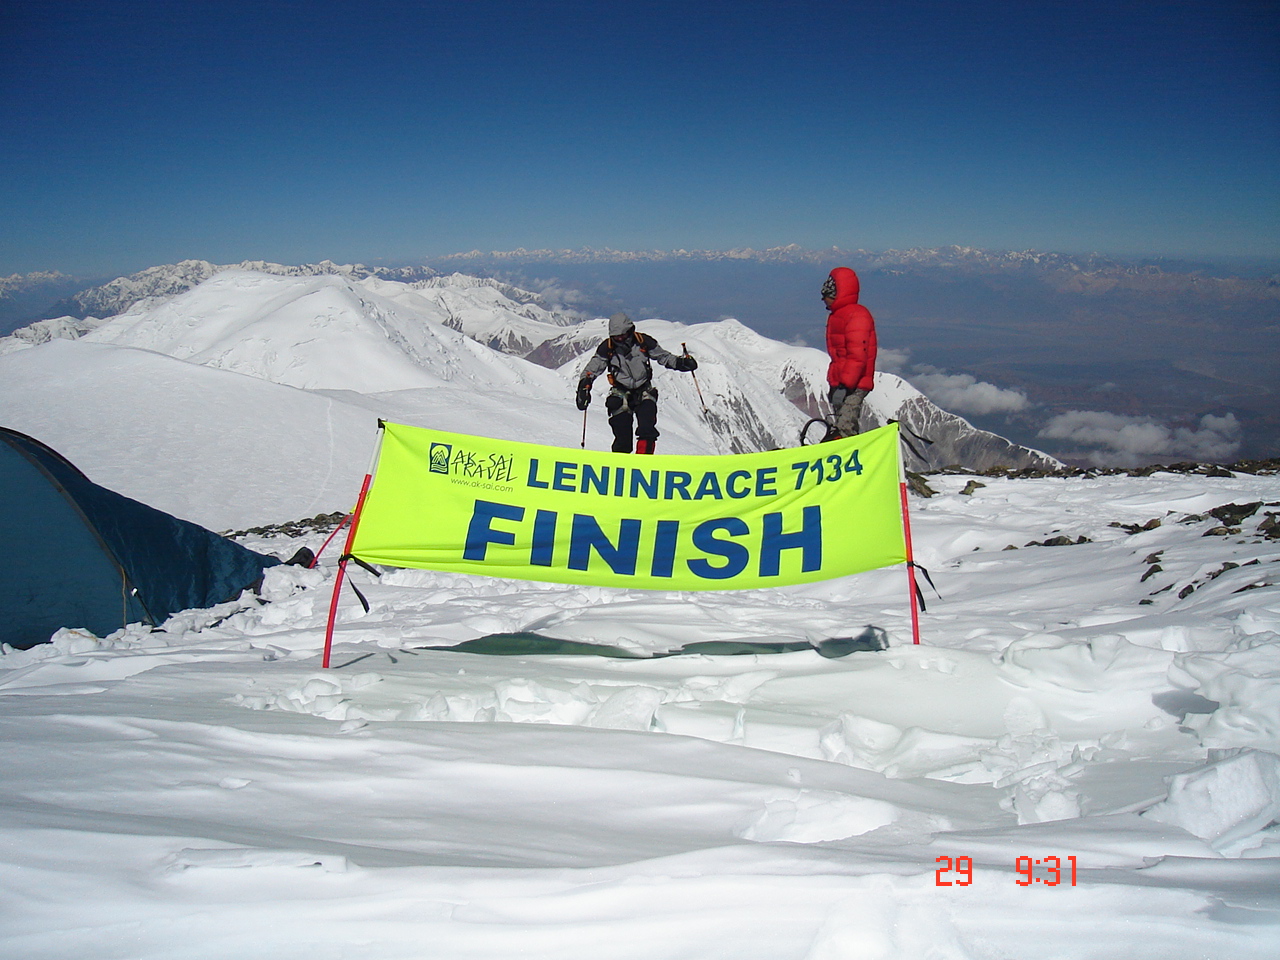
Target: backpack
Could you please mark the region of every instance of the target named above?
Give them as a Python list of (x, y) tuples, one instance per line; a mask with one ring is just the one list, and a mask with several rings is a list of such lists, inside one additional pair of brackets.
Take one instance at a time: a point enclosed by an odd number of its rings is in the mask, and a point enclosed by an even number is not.
[[(606, 368), (606, 376), (611, 387), (615, 385), (615, 378), (611, 369), (608, 365), (608, 361), (612, 360), (615, 354), (614, 337), (609, 336), (601, 345), (598, 351), (602, 350), (607, 362)], [(649, 348), (646, 337), (639, 331), (633, 329), (632, 335), (645, 358), (649, 359)]]

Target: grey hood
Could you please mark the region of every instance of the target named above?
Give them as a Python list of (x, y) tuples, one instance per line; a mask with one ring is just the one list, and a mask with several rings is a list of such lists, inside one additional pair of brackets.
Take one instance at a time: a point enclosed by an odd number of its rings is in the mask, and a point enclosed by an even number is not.
[(634, 324), (630, 318), (623, 312), (613, 314), (609, 319), (608, 330), (610, 337), (619, 337), (624, 336), (635, 329)]

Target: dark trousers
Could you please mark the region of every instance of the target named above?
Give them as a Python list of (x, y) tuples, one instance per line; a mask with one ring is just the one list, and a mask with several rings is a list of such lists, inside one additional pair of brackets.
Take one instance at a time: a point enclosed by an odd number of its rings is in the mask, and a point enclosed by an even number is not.
[(651, 453), (659, 432), (656, 426), (657, 410), (657, 390), (651, 384), (630, 390), (614, 385), (606, 398), (606, 407), (610, 426), (614, 434), (613, 451), (629, 453), (633, 450), (632, 432), (634, 423), (635, 436), (640, 442), (640, 452)]

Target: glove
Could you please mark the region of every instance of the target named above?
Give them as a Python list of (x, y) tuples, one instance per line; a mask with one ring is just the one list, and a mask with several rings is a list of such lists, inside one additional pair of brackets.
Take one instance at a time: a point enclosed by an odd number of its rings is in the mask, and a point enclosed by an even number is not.
[(676, 370), (684, 372), (691, 372), (697, 369), (698, 365), (696, 359), (688, 355), (676, 357)]
[(575, 401), (578, 410), (585, 411), (588, 407), (591, 401), (591, 397), (592, 379), (585, 377), (579, 381)]
[(849, 393), (849, 388), (842, 386), (834, 386), (829, 389), (828, 398), (833, 410), (838, 412)]

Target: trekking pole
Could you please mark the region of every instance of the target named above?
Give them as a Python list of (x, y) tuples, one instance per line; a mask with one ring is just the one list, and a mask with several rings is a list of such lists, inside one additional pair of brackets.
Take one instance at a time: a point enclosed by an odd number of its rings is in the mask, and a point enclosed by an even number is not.
[[(690, 371), (696, 389), (703, 409), (704, 413), (709, 415), (709, 412), (697, 381), (696, 372)], [(687, 343), (682, 343), (683, 355), (687, 357), (690, 356), (687, 347)]]

